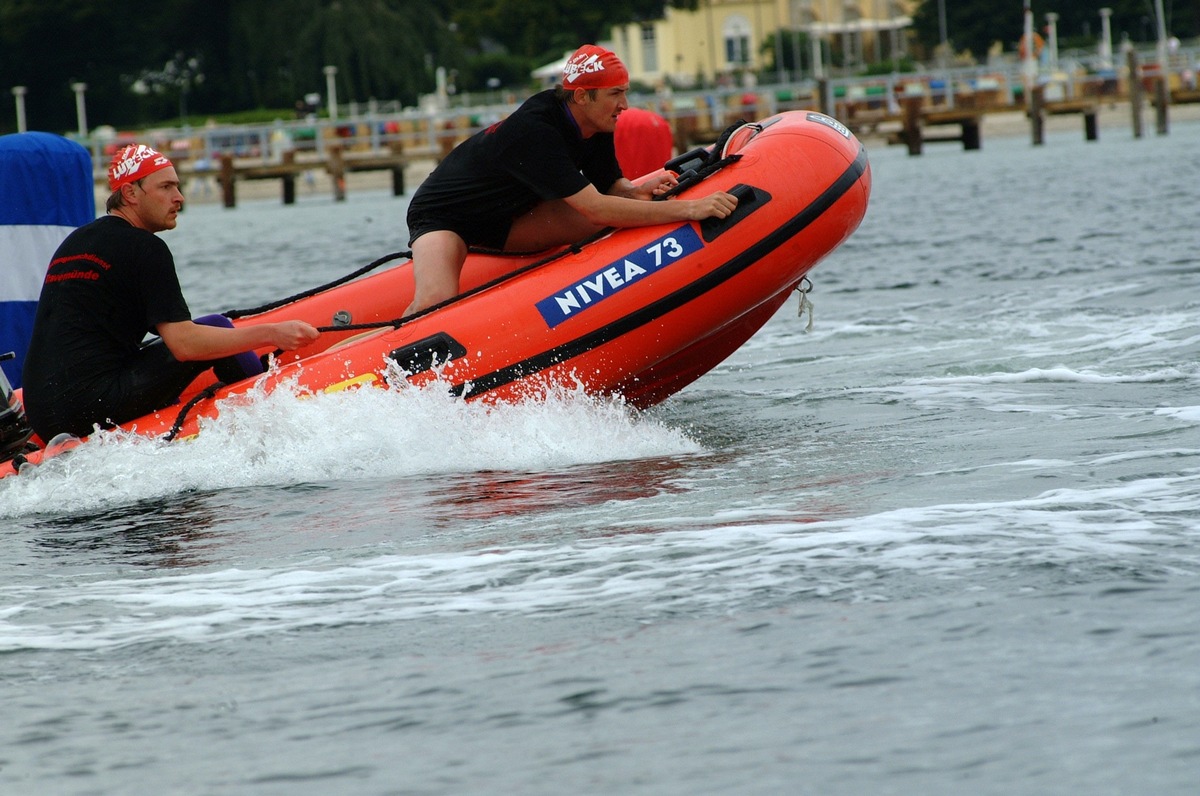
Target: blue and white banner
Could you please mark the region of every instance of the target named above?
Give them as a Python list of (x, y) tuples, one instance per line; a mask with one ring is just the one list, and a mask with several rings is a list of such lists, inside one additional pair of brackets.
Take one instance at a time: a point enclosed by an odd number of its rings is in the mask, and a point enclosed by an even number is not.
[(52, 255), (67, 234), (97, 217), (91, 156), (85, 148), (60, 136), (36, 132), (0, 136), (0, 353), (14, 351), (17, 357), (0, 365), (14, 387), (20, 386), (20, 378), (43, 278)]

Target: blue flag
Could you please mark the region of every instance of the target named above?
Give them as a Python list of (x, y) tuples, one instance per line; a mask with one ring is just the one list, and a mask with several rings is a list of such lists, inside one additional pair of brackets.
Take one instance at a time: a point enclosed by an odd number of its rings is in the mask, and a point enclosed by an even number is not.
[(42, 283), (49, 261), (60, 243), (72, 230), (96, 219), (96, 209), (91, 155), (83, 146), (60, 136), (40, 131), (0, 136), (0, 355), (11, 350), (17, 356), (0, 364), (12, 385), (20, 387), (20, 378)]

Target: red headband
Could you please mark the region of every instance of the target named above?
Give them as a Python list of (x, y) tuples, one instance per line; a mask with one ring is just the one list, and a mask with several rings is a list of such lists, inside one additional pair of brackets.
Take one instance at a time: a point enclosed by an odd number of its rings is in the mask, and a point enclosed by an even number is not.
[(110, 191), (116, 191), (122, 186), (144, 178), (162, 169), (173, 166), (169, 159), (149, 146), (138, 144), (131, 144), (119, 150), (114, 156), (108, 170), (108, 176)]
[(564, 88), (603, 89), (623, 86), (629, 84), (629, 75), (627, 69), (614, 53), (594, 45), (583, 45), (568, 60), (564, 66), (562, 84)]

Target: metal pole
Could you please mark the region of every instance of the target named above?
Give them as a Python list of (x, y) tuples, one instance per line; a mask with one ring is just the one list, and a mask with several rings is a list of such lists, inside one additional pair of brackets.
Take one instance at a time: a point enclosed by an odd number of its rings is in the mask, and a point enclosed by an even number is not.
[(1026, 107), (1031, 107), (1032, 89), (1036, 79), (1037, 72), (1034, 52), (1035, 46), (1033, 35), (1033, 29), (1032, 12), (1030, 6), (1030, 0), (1024, 0), (1024, 16), (1023, 41), (1025, 45), (1025, 53), (1023, 61), (1023, 68), (1025, 87), (1025, 101)]
[(1051, 12), (1045, 15), (1048, 31), (1048, 37), (1047, 46), (1049, 49), (1049, 67), (1052, 74), (1058, 71), (1058, 51), (1057, 28), (1056, 23), (1060, 16), (1056, 13)]
[(777, 79), (777, 83), (784, 84), (786, 80), (783, 56), (783, 31), (782, 24), (776, 28), (775, 35), (775, 60)]
[(949, 71), (949, 57), (950, 45), (948, 39), (948, 35), (945, 6), (945, 0), (938, 0), (939, 27), (940, 39), (940, 51), (939, 60), (942, 71), (946, 94), (945, 99), (947, 107), (954, 108), (954, 96), (953, 79)]
[(1170, 89), (1169, 85), (1170, 73), (1167, 48), (1167, 41), (1162, 0), (1155, 0), (1155, 9), (1157, 20), (1157, 57), (1159, 68), (1159, 75), (1156, 92), (1156, 126), (1158, 135), (1165, 135), (1168, 131), (1168, 111), (1170, 99)]
[(1113, 68), (1113, 56), (1110, 18), (1112, 14), (1112, 9), (1106, 7), (1098, 10), (1101, 17), (1102, 29), (1099, 45), (1099, 51), (1100, 65), (1102, 68), (1109, 69)]
[(879, 10), (878, 6), (879, 0), (875, 0), (872, 4), (873, 25), (873, 39), (874, 61), (877, 64), (882, 61), (882, 29), (880, 23), (882, 19), (879, 14)]
[(896, 21), (896, 17), (900, 15), (901, 10), (898, 5), (896, 0), (889, 0), (889, 14), (891, 45), (891, 57), (894, 65), (897, 71), (899, 60), (904, 50), (903, 45), (903, 39), (900, 33), (900, 28)]
[(26, 122), (24, 98), (28, 89), (24, 86), (14, 86), (11, 91), (15, 99), (17, 126), (17, 132), (22, 133), (27, 131)]
[(336, 66), (328, 65), (323, 68), (326, 79), (327, 104), (329, 116), (331, 120), (336, 120), (338, 115), (335, 77), (338, 71)]
[(75, 92), (76, 98), (76, 106), (78, 125), (78, 133), (81, 138), (86, 138), (88, 134), (88, 127), (86, 113), (85, 99), (86, 83), (78, 82), (71, 84), (71, 88)]
[(1155, 0), (1155, 9), (1157, 25), (1157, 56), (1160, 74), (1166, 80), (1168, 72), (1167, 40), (1162, 0)]
[(946, 56), (948, 48), (947, 21), (946, 22), (945, 0), (938, 0), (938, 15), (940, 42), (939, 63), (944, 71), (946, 67)]
[(810, 27), (810, 44), (813, 78), (819, 80), (825, 77), (822, 53), (821, 38), (815, 27)]
[(794, 80), (798, 82), (801, 79), (802, 73), (801, 67), (803, 59), (801, 54), (800, 37), (799, 14), (798, 0), (791, 0), (790, 11), (790, 21), (792, 37), (791, 45), (794, 64)]

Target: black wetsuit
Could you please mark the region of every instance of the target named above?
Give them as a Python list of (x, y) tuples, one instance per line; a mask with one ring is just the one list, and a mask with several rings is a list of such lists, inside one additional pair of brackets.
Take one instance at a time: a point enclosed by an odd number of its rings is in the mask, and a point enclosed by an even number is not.
[(502, 250), (514, 219), (540, 202), (566, 198), (585, 188), (590, 183), (605, 194), (622, 175), (616, 158), (612, 133), (596, 133), (585, 140), (567, 107), (548, 89), (529, 98), (509, 117), (476, 134), (452, 150), (421, 185), (408, 206), (409, 244), (422, 233), (435, 230), (452, 230), (470, 244)]
[(36, 312), (32, 336), (23, 371), (23, 400), (30, 424), (44, 442), (63, 432), (81, 436), (92, 433), (94, 423), (105, 427), (133, 419), (173, 403), (186, 386), (213, 362), (178, 362), (161, 342), (143, 346), (143, 339), (160, 324), (190, 320), (190, 312), (181, 292), (171, 252), (162, 240), (116, 216), (105, 216), (72, 232), (57, 249), (45, 278)]

